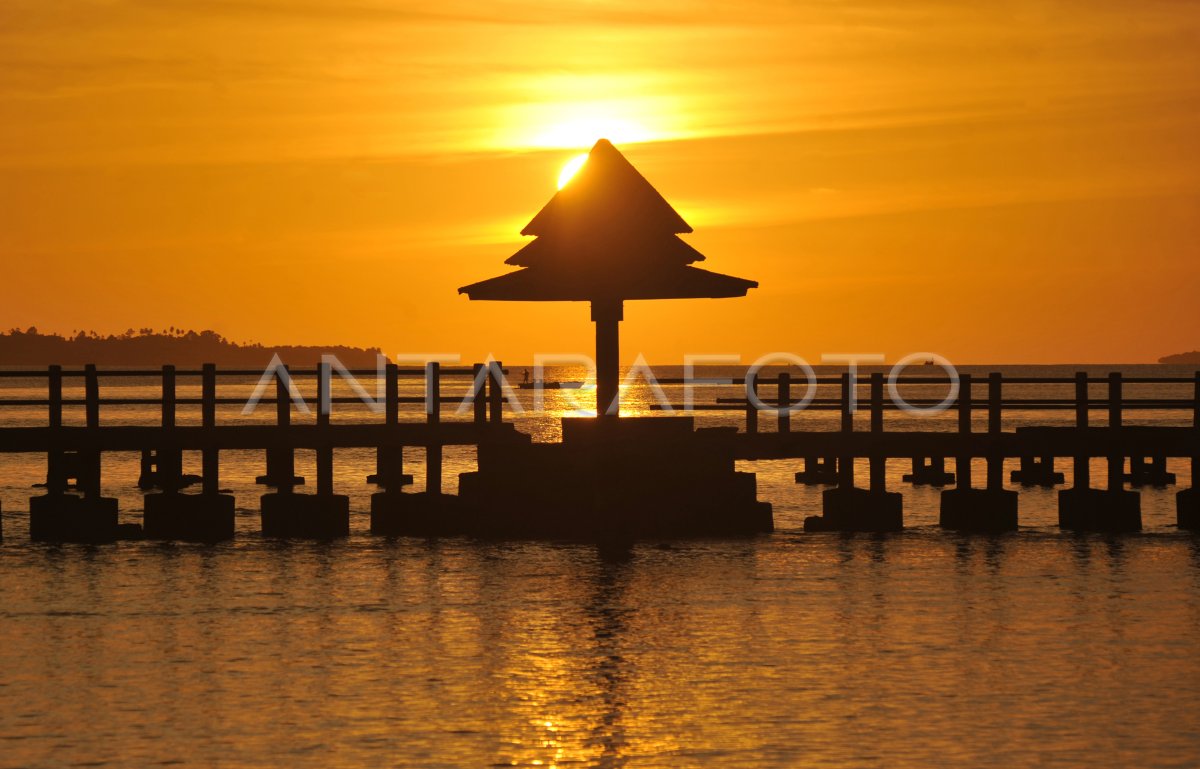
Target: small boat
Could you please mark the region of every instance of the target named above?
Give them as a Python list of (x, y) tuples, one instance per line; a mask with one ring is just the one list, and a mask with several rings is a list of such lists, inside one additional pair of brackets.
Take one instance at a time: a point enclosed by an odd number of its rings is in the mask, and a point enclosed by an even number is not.
[(537, 388), (546, 389), (579, 389), (585, 386), (583, 382), (540, 381), (522, 382), (517, 385), (521, 389), (533, 389)]

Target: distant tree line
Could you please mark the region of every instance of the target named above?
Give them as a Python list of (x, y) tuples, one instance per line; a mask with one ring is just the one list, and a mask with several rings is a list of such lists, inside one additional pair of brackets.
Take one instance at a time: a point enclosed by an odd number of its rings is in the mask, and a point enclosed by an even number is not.
[(227, 366), (265, 367), (276, 353), (287, 365), (314, 366), (324, 354), (335, 355), (344, 365), (352, 367), (374, 367), (380, 350), (376, 348), (365, 349), (346, 346), (323, 346), (238, 344), (211, 330), (186, 330), (173, 327), (157, 331), (151, 328), (129, 329), (122, 334), (102, 335), (92, 331), (73, 331), (71, 336), (40, 333), (35, 326), (24, 330), (16, 328), (0, 334), (0, 366), (44, 366), (54, 364), (73, 366), (88, 364), (127, 366), (159, 366), (165, 364), (192, 366), (209, 363)]
[(1165, 364), (1176, 364), (1189, 365), (1200, 364), (1200, 351), (1193, 351), (1165, 356), (1159, 359), (1158, 363)]

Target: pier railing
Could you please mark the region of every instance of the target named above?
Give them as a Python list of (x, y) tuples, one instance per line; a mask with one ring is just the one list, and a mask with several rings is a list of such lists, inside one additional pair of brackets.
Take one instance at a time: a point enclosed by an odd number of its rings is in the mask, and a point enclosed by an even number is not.
[[(789, 432), (793, 427), (793, 418), (809, 411), (835, 411), (849, 421), (857, 414), (869, 414), (874, 421), (885, 411), (904, 411), (928, 414), (939, 405), (943, 411), (984, 411), (998, 424), (1005, 411), (1067, 411), (1079, 414), (1098, 410), (1108, 412), (1110, 425), (1119, 425), (1122, 412), (1145, 410), (1185, 412), (1194, 416), (1200, 409), (1200, 371), (1193, 377), (1130, 377), (1116, 371), (1100, 378), (1081, 372), (1072, 377), (1005, 376), (997, 371), (980, 378), (966, 372), (953, 379), (947, 376), (905, 376), (889, 378), (878, 372), (852, 377), (847, 373), (803, 379), (784, 371), (774, 376), (760, 376), (747, 382), (745, 377), (726, 379), (715, 385), (711, 380), (700, 380), (708, 387), (729, 388), (738, 394), (718, 397), (707, 403), (656, 403), (649, 406), (655, 411), (743, 412), (747, 433), (758, 432), (761, 417), (772, 418), (778, 432)], [(948, 398), (904, 397), (902, 404), (884, 394), (887, 388), (915, 387), (958, 387), (958, 394)], [(1072, 387), (1073, 397), (1005, 397), (1005, 387), (1030, 385)], [(1130, 385), (1171, 385), (1193, 389), (1187, 397), (1129, 397), (1125, 388)], [(838, 397), (815, 397), (803, 402), (796, 396), (811, 383), (817, 393), (837, 387)], [(677, 378), (657, 379), (658, 385), (696, 385), (694, 381)], [(1098, 397), (1091, 394), (1092, 385), (1108, 387), (1105, 395)], [(757, 397), (757, 405), (749, 396), (751, 391)]]
[[(440, 492), (442, 446), (470, 445), (512, 430), (503, 417), (503, 366), (498, 362), (450, 368), (433, 361), (422, 368), (404, 368), (392, 363), (378, 369), (334, 370), (327, 362), (311, 369), (290, 370), (284, 365), (268, 371), (224, 369), (208, 363), (197, 369), (99, 369), (95, 364), (71, 371), (55, 365), (43, 370), (2, 370), (0, 379), (34, 380), (33, 390), (45, 385), (45, 397), (0, 398), (0, 452), (44, 452), (48, 455), (47, 490), (61, 494), (74, 480), (77, 490), (94, 496), (100, 494), (100, 453), (108, 451), (140, 451), (143, 459), (139, 486), (173, 491), (198, 482), (206, 495), (219, 491), (219, 452), (230, 449), (266, 449), (266, 472), (258, 482), (287, 490), (305, 480), (295, 475), (294, 450), (315, 449), (318, 494), (332, 493), (334, 448), (369, 447), (378, 451), (377, 471), (369, 480), (385, 487), (396, 487), (412, 481), (403, 471), (403, 448), (408, 445), (426, 448), (428, 488)], [(154, 406), (161, 408), (161, 421), (155, 425), (102, 422), (103, 407)], [(369, 423), (331, 424), (332, 404), (372, 402), (383, 417)], [(249, 406), (274, 406), (274, 424), (248, 424), (246, 419), (217, 420), (219, 406)], [(161, 384), (157, 396), (102, 396), (101, 381), (107, 379)], [(361, 390), (355, 378), (373, 377), (382, 381), (373, 400), (363, 391), (353, 396), (333, 396), (335, 377), (348, 378)], [(182, 452), (200, 450), (203, 470), (199, 477), (183, 474)], [(444, 400), (443, 379), (466, 380), (465, 399)], [(443, 421), (443, 411), (450, 404), (471, 406), (470, 420)], [(44, 421), (25, 415), (17, 427), (6, 417), (16, 409), (44, 408)], [(181, 406), (200, 408), (199, 424), (180, 424)], [(423, 418), (401, 420), (402, 404), (422, 404)], [(228, 387), (236, 385), (244, 390), (248, 383), (274, 392), (231, 396)], [(401, 381), (420, 379), (421, 396), (401, 395)], [(316, 412), (313, 424), (293, 424), (293, 409)], [(199, 397), (180, 396), (180, 382), (199, 381)], [(68, 408), (83, 408), (83, 424), (67, 424), (64, 415)], [(65, 397), (65, 382), (82, 380), (82, 397)]]
[[(100, 427), (102, 406), (162, 406), (162, 426), (174, 426), (179, 406), (200, 406), (203, 427), (217, 427), (217, 406), (275, 406), (278, 425), (289, 425), (294, 406), (310, 411), (309, 403), (316, 407), (319, 422), (332, 411), (332, 404), (375, 403), (385, 423), (399, 422), (402, 404), (423, 404), (427, 422), (439, 422), (445, 402), (442, 380), (468, 380), (464, 399), (472, 406), (474, 423), (503, 422), (502, 364), (498, 363), (449, 368), (433, 361), (420, 369), (389, 364), (379, 369), (334, 369), (327, 363), (314, 368), (293, 370), (284, 365), (266, 373), (260, 370), (218, 369), (213, 363), (186, 370), (168, 364), (158, 369), (99, 369), (95, 364), (72, 370), (57, 366), (33, 370), (0, 370), (0, 379), (45, 381), (46, 398), (0, 398), (0, 409), (45, 407), (48, 427), (62, 427), (65, 408), (82, 406), (87, 427)], [(162, 383), (158, 397), (101, 396), (101, 381), (118, 379)], [(364, 392), (351, 396), (332, 396), (334, 381), (346, 377), (380, 379), (375, 399)], [(267, 379), (273, 380), (273, 394), (267, 397), (221, 395), (218, 387), (236, 385), (245, 388), (248, 378), (261, 385)], [(421, 396), (401, 396), (400, 383), (408, 379), (424, 382)], [(71, 380), (82, 380), (83, 397), (64, 397), (64, 385)], [(189, 381), (200, 385), (200, 397), (179, 397), (179, 385)], [(311, 392), (304, 392), (297, 382), (311, 381)]]
[[(62, 497), (72, 481), (88, 503), (101, 504), (100, 459), (103, 452), (141, 451), (143, 488), (166, 491), (175, 504), (194, 504), (173, 493), (196, 482), (209, 502), (220, 496), (218, 461), (223, 450), (265, 449), (267, 472), (256, 480), (287, 495), (306, 480), (295, 475), (295, 451), (316, 451), (316, 502), (304, 500), (295, 504), (333, 504), (333, 453), (339, 448), (375, 448), (377, 472), (366, 479), (392, 492), (413, 481), (404, 471), (404, 447), (424, 447), (426, 492), (440, 499), (443, 481), (442, 450), (444, 446), (487, 444), (494, 457), (532, 439), (505, 418), (505, 401), (514, 396), (499, 362), (452, 367), (433, 362), (421, 368), (334, 369), (326, 362), (312, 369), (220, 370), (214, 364), (186, 370), (167, 365), (158, 370), (97, 368), (0, 371), (0, 379), (22, 379), (13, 398), (0, 397), (0, 452), (42, 452), (48, 457), (45, 505), (68, 518), (76, 502)], [(914, 472), (904, 480), (971, 491), (973, 459), (986, 461), (986, 490), (1001, 498), (1005, 459), (1022, 460), (1011, 480), (1047, 486), (1065, 482), (1053, 465), (1056, 457), (1072, 458), (1074, 489), (1089, 491), (1091, 459), (1107, 459), (1107, 491), (1120, 491), (1126, 481), (1136, 486), (1174, 483), (1165, 461), (1170, 457), (1190, 459), (1193, 479), (1200, 474), (1200, 371), (1189, 377), (1095, 376), (1081, 371), (1073, 377), (985, 376), (886, 376), (879, 372), (802, 379), (785, 370), (772, 377), (686, 380), (660, 379), (658, 385), (704, 387), (704, 402), (650, 404), (652, 409), (734, 413), (737, 424), (696, 436), (699, 444), (732, 459), (803, 459), (797, 482), (829, 484), (853, 492), (856, 460), (869, 463), (870, 491), (884, 500), (888, 459), (911, 458)], [(274, 405), (274, 420), (217, 419), (220, 406)], [(911, 420), (886, 430), (887, 415), (913, 410), (943, 414), (935, 429), (916, 430)], [(380, 418), (332, 423), (332, 405), (366, 401)], [(143, 408), (134, 424), (119, 419), (102, 422), (105, 407), (152, 406), (161, 412), (149, 425)], [(1073, 419), (1020, 424), (1006, 432), (1004, 418), (1018, 412), (1056, 412), (1073, 415)], [(136, 392), (111, 395), (100, 387), (107, 378), (150, 384)], [(836, 429), (815, 429), (817, 420), (803, 421), (803, 412), (837, 412)], [(200, 451), (203, 471), (198, 477), (183, 474), (184, 451)], [(1166, 413), (1154, 425), (1132, 424), (1127, 413), (1148, 411)], [(180, 420), (181, 408), (199, 406), (199, 420)], [(354, 396), (334, 395), (336, 379), (344, 379)], [(82, 408), (83, 422), (63, 419), (67, 410)], [(449, 396), (444, 381), (452, 379), (467, 385)], [(294, 422), (295, 410), (316, 414), (310, 422)], [(375, 379), (374, 399), (357, 382)], [(1027, 385), (1043, 388), (1031, 397), (1020, 397)], [(1138, 397), (1131, 391), (1156, 386), (1149, 396)], [(945, 460), (955, 460), (955, 473), (946, 472)], [(460, 418), (443, 418), (449, 406)], [(1191, 510), (1192, 495), (1179, 503)]]

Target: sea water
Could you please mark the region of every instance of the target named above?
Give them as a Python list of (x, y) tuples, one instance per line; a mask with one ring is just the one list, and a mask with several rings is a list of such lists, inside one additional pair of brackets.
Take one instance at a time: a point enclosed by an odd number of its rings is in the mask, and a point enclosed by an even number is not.
[[(256, 475), (263, 473), (262, 452), (223, 452), (222, 483), (238, 499), (237, 538), (214, 546), (137, 541), (98, 546), (29, 543), (27, 501), (46, 472), (44, 456), (0, 455), (0, 492), (5, 538), (0, 547), (0, 767), (101, 766), (624, 766), (628, 767), (789, 766), (1195, 766), (1200, 750), (1200, 538), (1174, 528), (1174, 491), (1191, 485), (1188, 462), (1171, 460), (1178, 487), (1142, 490), (1144, 532), (1130, 535), (1075, 535), (1057, 530), (1055, 489), (1022, 489), (1019, 532), (995, 536), (957, 535), (937, 528), (938, 490), (901, 483), (907, 462), (889, 462), (888, 487), (904, 492), (906, 531), (887, 535), (805, 534), (803, 517), (820, 512), (820, 488), (794, 484), (798, 460), (739, 463), (759, 476), (759, 497), (775, 504), (776, 533), (742, 541), (641, 542), (617, 558), (581, 544), (372, 538), (366, 522), (374, 451), (346, 450), (336, 453), (336, 490), (351, 496), (352, 536), (332, 543), (270, 541), (258, 536)], [(120, 500), (123, 521), (139, 522), (138, 456), (122, 453), (104, 461), (104, 493)], [(548, 413), (515, 417), (537, 440), (556, 440), (559, 418), (586, 406), (587, 393), (547, 391)], [(954, 412), (928, 418), (888, 412), (886, 429), (954, 429)], [(155, 424), (156, 406), (105, 407), (101, 422)], [(1005, 430), (1028, 424), (1071, 424), (1074, 412), (1006, 413)], [(102, 382), (103, 396), (155, 397), (154, 381)], [(455, 473), (473, 469), (474, 451), (447, 449), (447, 491), (455, 491)], [(1130, 424), (1191, 424), (1187, 412), (1130, 412)], [(0, 381), (0, 398), (45, 397), (42, 382)], [(837, 429), (837, 412), (795, 414), (793, 429)], [(0, 409), (0, 424), (44, 423), (44, 409)], [(1191, 397), (1191, 388), (1127, 387), (1126, 397)], [(1004, 368), (1006, 376), (1070, 376), (1077, 367)], [(273, 421), (269, 404), (245, 418), (238, 407), (222, 407), (220, 421)], [(1126, 376), (1191, 376), (1185, 368), (1125, 367)], [(628, 414), (645, 413), (652, 396), (635, 386), (626, 391)], [(379, 420), (369, 409), (338, 405), (333, 421)], [(1013, 397), (1072, 397), (1067, 387), (1013, 392)], [(739, 412), (698, 414), (699, 424), (735, 424)], [(314, 479), (311, 453), (298, 453), (298, 473)], [(405, 458), (422, 489), (420, 449)], [(196, 423), (195, 408), (180, 407), (180, 424)], [(197, 473), (200, 458), (188, 454), (186, 470)]]

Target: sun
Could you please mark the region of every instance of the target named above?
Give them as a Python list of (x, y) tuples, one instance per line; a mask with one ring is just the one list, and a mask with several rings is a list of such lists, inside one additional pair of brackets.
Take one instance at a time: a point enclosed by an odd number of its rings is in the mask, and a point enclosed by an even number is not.
[(561, 170), (558, 178), (557, 185), (558, 189), (562, 189), (578, 172), (584, 165), (588, 158), (588, 154), (584, 153), (575, 156), (568, 160)]

